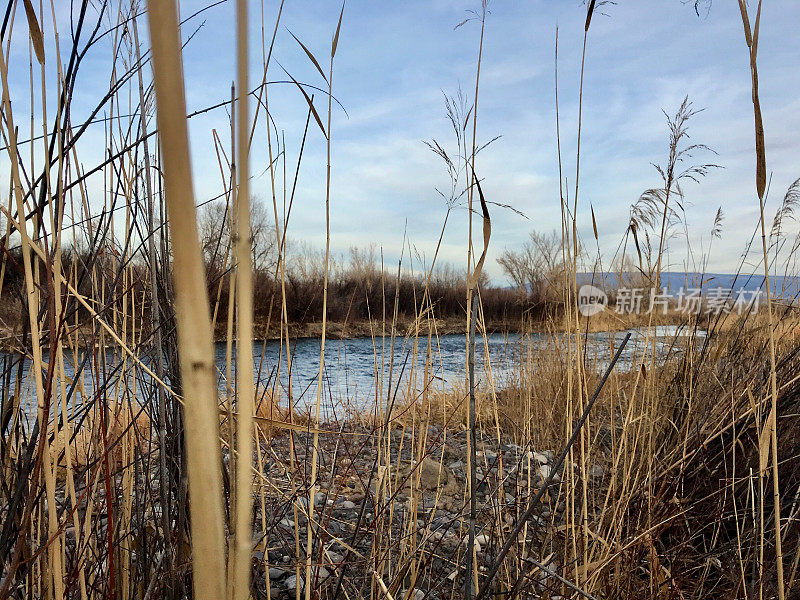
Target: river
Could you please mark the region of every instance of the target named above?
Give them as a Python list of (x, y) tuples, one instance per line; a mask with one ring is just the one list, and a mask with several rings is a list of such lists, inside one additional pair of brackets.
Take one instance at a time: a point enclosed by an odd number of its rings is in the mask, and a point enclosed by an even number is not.
[[(464, 334), (436, 336), (429, 339), (396, 337), (393, 348), (391, 338), (331, 340), (327, 342), (321, 401), (323, 416), (370, 410), (378, 403), (391, 401), (398, 389), (402, 392), (408, 389), (409, 378), (414, 377), (413, 388), (418, 391), (426, 385), (437, 390), (447, 390), (466, 381), (466, 344)], [(254, 352), (257, 386), (261, 389), (273, 386), (277, 374), (281, 403), (286, 406), (291, 381), (291, 395), (298, 410), (304, 410), (316, 405), (320, 349), (320, 339), (300, 338), (291, 341), (291, 370), (287, 368), (286, 351), (278, 341), (256, 342)], [(76, 372), (80, 372), (84, 393), (100, 389), (110, 398), (129, 399), (134, 396), (141, 402), (153, 394), (153, 381), (135, 360), (125, 359), (120, 349), (110, 348), (104, 353), (96, 352), (87, 357), (85, 352), (65, 353), (66, 389), (70, 405), (79, 394), (72, 390)], [(476, 338), (476, 379), (479, 385), (485, 385), (491, 376), (496, 386), (502, 388), (517, 371), (522, 362), (534, 370), (539, 353), (558, 351), (549, 335), (492, 334)], [(607, 366), (614, 351), (627, 332), (591, 333), (583, 337), (586, 364), (599, 371)], [(3, 374), (4, 403), (13, 392), (19, 357), (0, 353), (0, 368)], [(617, 367), (620, 371), (630, 369), (635, 357), (641, 357), (645, 339), (643, 331), (631, 330), (633, 336)], [(32, 402), (35, 397), (30, 358), (26, 358), (23, 367), (23, 396), (28, 402), (25, 411), (29, 417), (36, 413)], [(225, 343), (216, 343), (215, 350), (219, 389), (224, 395), (227, 385), (227, 349)], [(658, 355), (662, 360), (681, 332), (671, 327), (656, 330)], [(141, 361), (150, 366), (147, 357)]]

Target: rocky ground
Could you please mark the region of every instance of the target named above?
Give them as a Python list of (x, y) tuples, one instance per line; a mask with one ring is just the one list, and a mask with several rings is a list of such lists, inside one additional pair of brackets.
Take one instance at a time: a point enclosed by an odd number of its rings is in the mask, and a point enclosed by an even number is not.
[[(313, 512), (309, 506), (313, 435), (302, 433), (277, 437), (261, 448), (269, 458), (263, 465), (262, 492), (266, 500), (266, 510), (256, 509), (258, 534), (254, 559), (255, 594), (266, 598), (268, 584), (271, 598), (291, 597), (306, 584), (306, 540), (309, 514), (314, 524), (316, 542), (310, 560), (313, 589), (324, 597), (342, 585), (350, 598), (367, 594), (370, 586), (386, 586), (392, 597), (444, 598), (463, 589), (469, 515), (466, 432), (452, 433), (433, 426), (424, 431), (392, 430), (390, 443), (377, 431), (361, 426), (344, 428), (335, 434), (320, 434), (319, 465)], [(553, 471), (554, 452), (505, 443), (487, 434), (478, 440), (476, 555), (481, 573), (485, 571), (531, 501)], [(556, 471), (529, 519), (524, 523), (509, 557), (532, 577), (539, 592), (549, 591), (554, 599), (561, 587), (556, 575), (562, 567), (558, 558), (570, 495), (561, 478), (563, 468)], [(589, 468), (589, 490), (597, 490), (605, 472), (599, 464)]]
[[(261, 441), (254, 513), (253, 598), (292, 599), (309, 585), (317, 598), (338, 598), (386, 597), (410, 600), (457, 598), (463, 594), (469, 535), (468, 458), (467, 432), (435, 426), (385, 430), (349, 422), (337, 425), (327, 424), (318, 436), (316, 480), (312, 479), (314, 434), (308, 431), (283, 432)], [(479, 573), (486, 575), (506, 539), (516, 536), (500, 575), (505, 582), (523, 572), (525, 589), (545, 598), (556, 598), (568, 591), (559, 575), (573, 581), (571, 565), (563, 565), (565, 528), (581, 518), (582, 482), (578, 474), (570, 478), (554, 464), (554, 452), (500, 440), (488, 432), (478, 436), (475, 553)], [(135, 508), (131, 528), (131, 558), (158, 572), (164, 550), (152, 544), (162, 521), (156, 456), (151, 456), (149, 484), (136, 493), (148, 498), (143, 509)], [(92, 537), (104, 541), (107, 530), (104, 486), (93, 482), (93, 514)], [(604, 478), (604, 467), (596, 463), (587, 469), (587, 514), (591, 523)], [(80, 501), (77, 513), (82, 524), (87, 516), (85, 477), (78, 477), (75, 492)], [(76, 535), (71, 520), (67, 519), (65, 530), (69, 555)], [(306, 551), (309, 519), (313, 525), (314, 541), (310, 559)], [(68, 510), (63, 484), (55, 494), (60, 510)], [(224, 452), (226, 491), (232, 480), (228, 455)], [(190, 550), (184, 543), (172, 550), (188, 559)], [(92, 575), (102, 581), (105, 566)], [(525, 520), (522, 515), (532, 503), (535, 507)], [(138, 542), (142, 534), (151, 541), (143, 545)], [(577, 494), (565, 482), (575, 481)], [(120, 474), (117, 490), (124, 488)]]

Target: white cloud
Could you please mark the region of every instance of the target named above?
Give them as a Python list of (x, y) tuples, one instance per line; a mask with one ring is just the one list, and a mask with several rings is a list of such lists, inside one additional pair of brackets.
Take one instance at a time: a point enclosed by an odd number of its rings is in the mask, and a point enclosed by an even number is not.
[[(640, 0), (607, 7), (608, 16), (597, 15), (590, 30), (585, 73), (578, 224), (581, 234), (593, 245), (589, 207), (594, 206), (603, 252), (612, 253), (625, 229), (630, 205), (645, 188), (659, 184), (651, 162), (664, 162), (668, 135), (662, 109), (673, 112), (686, 94), (703, 110), (691, 123), (692, 140), (713, 147), (719, 155), (697, 158), (725, 166), (698, 185), (686, 185), (690, 236), (705, 244), (718, 205), (727, 213), (722, 240), (715, 241), (709, 267), (716, 271), (732, 270), (757, 220), (753, 170), (753, 127), (749, 68), (736, 4), (716, 2), (707, 18), (699, 18), (681, 0)], [(332, 224), (335, 248), (377, 241), (394, 257), (399, 256), (404, 233), (428, 256), (433, 255), (445, 208), (434, 188), (448, 185), (442, 163), (420, 143), (432, 137), (447, 142), (452, 134), (443, 112), (442, 91), (473, 93), (479, 29), (474, 22), (452, 31), (475, 1), (418, 0), (406, 3), (348, 2), (334, 72), (334, 93), (350, 116), (333, 107)], [(537, 0), (525, 3), (492, 2), (486, 26), (479, 104), (479, 139), (503, 136), (480, 155), (476, 166), (488, 198), (521, 209), (530, 219), (493, 207), (493, 254), (522, 242), (531, 228), (546, 230), (558, 227), (560, 216), (554, 92), (554, 30), (559, 27), (559, 90), (563, 171), (570, 199), (574, 191), (578, 86), (585, 7), (580, 3)], [(759, 60), (769, 168), (774, 177), (769, 215), (790, 183), (800, 175), (797, 158), (800, 121), (798, 43), (792, 29), (800, 14), (800, 4), (784, 0), (764, 6)], [(184, 53), (189, 110), (227, 99), (233, 77), (233, 7), (223, 4), (204, 13), (187, 31), (206, 21)], [(286, 29), (298, 34), (326, 68), (330, 39), (338, 17), (338, 4), (301, 0), (286, 4), (274, 57), (302, 82), (325, 83)], [(324, 140), (312, 119), (289, 234), (318, 244), (324, 231), (325, 157)], [(218, 194), (223, 189), (210, 129), (214, 128), (227, 146), (230, 126), (224, 109), (191, 120), (192, 157), (198, 200)], [(292, 174), (308, 106), (293, 85), (274, 85), (269, 88), (271, 113), (287, 144), (287, 171)], [(110, 76), (111, 48), (102, 44), (87, 56), (72, 112), (76, 123), (107, 87)], [(28, 128), (28, 69), (26, 44), (13, 43), (11, 57), (11, 89), (18, 125)], [(263, 114), (253, 141), (254, 190), (271, 203)], [(442, 250), (443, 259), (461, 265), (465, 254), (467, 212), (454, 211)], [(103, 127), (98, 124), (79, 147), (86, 168), (102, 157)], [(252, 3), (254, 62), (261, 56), (260, 3)], [(102, 185), (91, 183), (93, 207), (102, 207)], [(317, 91), (314, 102), (324, 118), (325, 93)], [(199, 1), (181, 3), (184, 15), (204, 5)], [(268, 13), (264, 28), (268, 43), (275, 14)], [(68, 15), (59, 8), (63, 47)], [(275, 63), (268, 79), (286, 79)], [(501, 276), (493, 260), (486, 266), (495, 278)], [(15, 28), (15, 41), (21, 40), (25, 27)], [(0, 159), (5, 186), (7, 157)], [(261, 76), (255, 64), (253, 82)]]

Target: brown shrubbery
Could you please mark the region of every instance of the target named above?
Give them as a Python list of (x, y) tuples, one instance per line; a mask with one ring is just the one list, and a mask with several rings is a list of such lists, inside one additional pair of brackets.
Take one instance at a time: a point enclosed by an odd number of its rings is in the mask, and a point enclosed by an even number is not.
[[(328, 319), (335, 323), (352, 323), (391, 317), (396, 307), (399, 319), (413, 319), (424, 308), (431, 309), (437, 319), (463, 318), (466, 312), (467, 284), (465, 273), (447, 264), (438, 265), (429, 276), (426, 271), (401, 269), (399, 275), (396, 266), (381, 268), (381, 260), (375, 245), (364, 248), (351, 247), (347, 256), (332, 256), (328, 273)], [(325, 253), (307, 244), (287, 242), (285, 269), (283, 277), (287, 315), (290, 323), (301, 325), (318, 321), (322, 311), (325, 270)], [(254, 211), (251, 229), (253, 238), (255, 318), (264, 323), (270, 316), (277, 321), (282, 301), (282, 275), (277, 267), (278, 244), (274, 241), (274, 230), (269, 230), (262, 221), (268, 219), (262, 205), (255, 201), (252, 205), (260, 207)], [(225, 220), (224, 204), (209, 204), (201, 211), (200, 228), (207, 269), (210, 299), (221, 298), (217, 314), (226, 315), (230, 287), (229, 226), (220, 226)], [(526, 292), (524, 288), (493, 286), (484, 276), (481, 288), (482, 304), (486, 321), (494, 324), (505, 323), (516, 325), (528, 309), (540, 299), (539, 295)]]

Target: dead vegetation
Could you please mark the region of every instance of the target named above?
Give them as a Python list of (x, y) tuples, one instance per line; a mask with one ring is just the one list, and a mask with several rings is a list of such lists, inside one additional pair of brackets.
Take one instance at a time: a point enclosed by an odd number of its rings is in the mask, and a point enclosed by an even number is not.
[[(442, 237), (452, 210), (466, 204), (476, 216), (464, 244), (471, 269), (463, 274), (435, 263), (385, 266), (373, 250), (353, 250), (346, 265), (332, 257), (328, 227), (323, 251), (290, 248), (290, 215), (304, 145), (319, 142), (326, 150), (327, 193), (318, 205), (330, 223), (330, 152), (335, 140), (334, 60), (340, 35), (347, 35), (347, 10), (331, 25), (331, 45), (293, 39), (316, 80), (315, 88), (288, 76), (307, 115), (293, 172), (285, 143), (267, 128), (269, 200), (250, 205), (247, 140), (269, 117), (271, 44), (281, 25), (281, 3), (264, 38), (263, 81), (250, 84), (241, 68), (230, 100), (214, 108), (230, 110), (231, 133), (211, 132), (225, 193), (196, 214), (187, 139), (185, 104), (177, 16), (173, 2), (123, 3), (75, 4), (71, 36), (56, 37), (55, 9), (26, 1), (9, 3), (2, 40), (30, 39), (29, 93), (49, 98), (44, 114), (17, 114), (8, 77), (9, 44), (0, 46), (3, 85), (2, 130), (11, 188), (3, 204), (0, 322), (15, 341), (0, 360), (0, 600), (30, 598), (381, 598), (411, 600), (455, 598), (794, 598), (798, 593), (800, 486), (800, 364), (796, 302), (791, 296), (768, 297), (761, 311), (617, 315), (610, 310), (587, 321), (575, 308), (576, 289), (584, 265), (603, 271), (598, 241), (577, 239), (581, 151), (575, 160), (574, 194), (561, 189), (561, 232), (533, 236), (527, 249), (506, 251), (501, 262), (522, 292), (488, 288), (480, 272), (491, 237), (490, 212), (508, 208), (485, 197), (480, 187), (478, 103), (483, 35), (489, 26), (486, 3), (462, 25), (481, 28), (474, 98), (446, 99), (457, 151), (429, 143), (448, 168)], [(688, 99), (669, 120), (668, 156), (655, 186), (633, 204), (616, 258), (617, 277), (659, 287), (665, 244), (682, 236), (681, 181), (698, 180), (714, 165), (681, 166), (704, 146), (684, 144), (692, 109)], [(798, 249), (785, 228), (797, 202), (797, 181), (788, 190), (768, 233), (765, 223), (765, 150), (757, 89), (758, 22), (740, 2), (751, 60), (765, 289), (772, 273), (792, 274)], [(367, 409), (321, 410), (334, 395), (323, 374), (327, 339), (349, 336), (349, 328), (367, 336), (373, 345), (374, 398)], [(115, 68), (108, 89), (84, 125), (70, 118), (78, 68), (109, 39)], [(521, 333), (517, 362), (502, 386), (490, 363), (476, 366), (474, 345), (489, 343), (482, 334), (511, 321)], [(305, 390), (288, 377), (298, 360), (293, 343), (301, 331), (320, 338), (319, 375)], [(90, 167), (79, 159), (80, 140), (99, 113), (110, 115), (104, 162)], [(442, 336), (465, 331), (462, 376), (446, 383), (437, 374)], [(261, 368), (253, 337), (279, 339), (278, 366), (270, 373)], [(20, 124), (42, 118), (45, 144), (29, 152), (20, 139)], [(90, 176), (115, 183), (104, 204), (92, 197)], [(66, 69), (55, 78), (43, 66), (53, 45)], [(636, 337), (608, 336), (599, 345), (589, 332), (638, 329)], [(238, 65), (248, 62), (247, 38), (239, 31)], [(149, 22), (151, 47), (140, 44), (137, 27)], [(587, 3), (584, 49), (597, 3)], [(247, 22), (246, 4), (236, 3), (239, 28)], [(678, 325), (675, 336), (657, 333), (662, 325)], [(224, 346), (224, 359), (215, 360), (213, 340)], [(295, 402), (304, 395), (315, 400), (301, 409)], [(187, 29), (196, 15), (181, 15)]]

